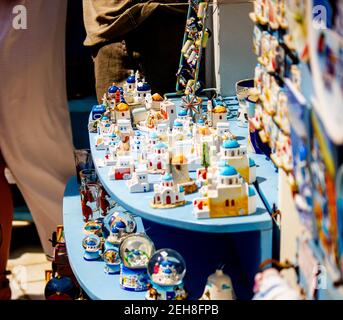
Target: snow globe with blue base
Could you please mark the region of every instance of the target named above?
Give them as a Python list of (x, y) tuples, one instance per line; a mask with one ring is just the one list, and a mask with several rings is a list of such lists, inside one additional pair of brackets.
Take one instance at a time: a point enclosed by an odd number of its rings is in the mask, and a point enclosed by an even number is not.
[(130, 213), (126, 212), (114, 212), (104, 218), (103, 228), (103, 232), (105, 240), (105, 250), (111, 248), (115, 248), (119, 249), (119, 245), (122, 240), (128, 235), (134, 233), (136, 230), (136, 222), (134, 218)]
[(101, 246), (102, 246), (100, 237), (94, 234), (91, 234), (86, 236), (83, 240), (82, 244), (85, 250), (83, 256), (85, 260), (90, 261), (94, 261), (100, 259), (100, 252)]
[(148, 289), (149, 277), (147, 271), (147, 267), (149, 260), (155, 251), (155, 246), (149, 237), (142, 233), (138, 233), (129, 235), (122, 240), (119, 247), (119, 253), (122, 262), (120, 268), (120, 285), (122, 289), (130, 291), (145, 291)]
[(146, 300), (184, 300), (187, 298), (187, 294), (184, 288), (183, 279), (186, 272), (186, 265), (184, 259), (177, 251), (170, 249), (161, 249), (154, 254), (149, 261), (148, 266), (148, 272), (150, 279), (149, 289), (146, 294)]
[(106, 265), (104, 269), (104, 272), (108, 274), (115, 274), (119, 273), (120, 269), (120, 265), (121, 259), (120, 261), (119, 253), (117, 248), (108, 248), (110, 249), (106, 249), (103, 255), (103, 259)]

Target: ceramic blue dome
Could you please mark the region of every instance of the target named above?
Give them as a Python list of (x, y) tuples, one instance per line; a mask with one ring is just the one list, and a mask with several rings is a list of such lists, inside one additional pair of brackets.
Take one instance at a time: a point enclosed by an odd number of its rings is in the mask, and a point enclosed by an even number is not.
[(183, 109), (179, 111), (178, 116), (187, 116), (187, 111)]
[(174, 127), (183, 127), (183, 124), (182, 123), (178, 121), (174, 121), (174, 125), (173, 123)]
[(255, 161), (253, 159), (249, 158), (249, 167), (253, 167), (256, 166)]
[(158, 144), (153, 147), (156, 149), (163, 149), (167, 148), (167, 145), (165, 143), (161, 142), (158, 143)]
[(225, 140), (222, 145), (224, 149), (230, 149), (239, 148), (239, 145), (237, 141), (235, 140)]
[(154, 130), (152, 133), (151, 131), (150, 138), (154, 139), (158, 138), (158, 136), (156, 132)]
[(141, 83), (143, 84), (139, 84), (137, 87), (137, 91), (141, 92), (150, 91), (151, 91), (151, 88), (149, 84), (147, 83)]
[(110, 119), (106, 116), (104, 116), (103, 115), (102, 120), (106, 121)]
[(141, 136), (142, 135), (140, 131), (138, 130), (135, 131), (135, 136)]
[(119, 89), (120, 91), (120, 88), (113, 84), (113, 85), (108, 88), (108, 93), (113, 94), (117, 92)]
[(136, 80), (134, 75), (132, 75), (127, 78), (127, 83), (132, 84), (134, 84)]
[(113, 138), (117, 138), (117, 135), (114, 133), (113, 133), (108, 137)]
[(172, 266), (172, 263), (168, 261), (165, 260), (161, 262), (161, 266), (165, 267)]
[(230, 166), (226, 166), (222, 168), (221, 168), (220, 172), (220, 176), (232, 176), (237, 175), (237, 171), (234, 167)]
[(166, 174), (162, 176), (162, 180), (165, 181), (172, 181), (173, 179), (171, 174), (170, 173), (166, 173)]
[(199, 119), (198, 122), (198, 124), (202, 124), (201, 125), (205, 123), (203, 119)]
[(184, 187), (182, 186), (179, 187), (179, 192), (182, 192), (180, 193), (184, 192)]
[(165, 269), (163, 272), (166, 274), (171, 274), (172, 273), (171, 269)]

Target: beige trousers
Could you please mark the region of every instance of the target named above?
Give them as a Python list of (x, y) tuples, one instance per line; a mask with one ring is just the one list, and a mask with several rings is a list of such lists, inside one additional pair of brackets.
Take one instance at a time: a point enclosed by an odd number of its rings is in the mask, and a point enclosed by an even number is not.
[[(45, 253), (52, 254), (52, 247), (48, 240), (58, 224), (62, 224), (62, 201), (66, 181), (75, 171), (70, 121), (67, 106), (65, 78), (65, 24), (67, 0), (0, 0), (0, 149), (9, 168), (32, 213)], [(24, 5), (27, 13), (27, 29), (17, 29), (18, 24), (12, 25), (18, 12), (14, 8), (18, 5)]]

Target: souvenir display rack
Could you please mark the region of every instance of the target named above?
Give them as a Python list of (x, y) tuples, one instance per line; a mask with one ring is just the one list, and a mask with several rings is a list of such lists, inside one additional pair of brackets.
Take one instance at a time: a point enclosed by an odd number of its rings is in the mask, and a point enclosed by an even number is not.
[[(339, 261), (342, 250), (340, 246), (342, 235), (341, 222), (342, 216), (339, 210), (339, 180), (335, 183), (338, 190), (334, 190), (335, 181), (340, 177), (333, 172), (339, 167), (342, 160), (339, 155), (342, 147), (332, 141), (339, 138), (338, 134), (332, 136), (333, 126), (328, 125), (328, 118), (324, 114), (335, 112), (325, 109), (327, 103), (322, 97), (323, 93), (319, 90), (321, 82), (325, 83), (326, 100), (334, 103), (332, 87), (338, 89), (334, 81), (339, 81), (339, 42), (339, 36), (335, 36), (337, 46), (330, 41), (335, 22), (320, 32), (321, 28), (314, 28), (316, 18), (312, 17), (314, 2), (256, 0), (254, 4), (254, 10), (250, 15), (251, 20), (255, 23), (253, 44), (258, 63), (255, 70), (255, 94), (259, 97), (253, 101), (254, 112), (250, 116), (250, 131), (258, 130), (262, 143), (269, 145), (268, 155), (279, 168), (287, 173), (294, 200), (294, 205), (302, 223), (303, 234), (298, 238), (297, 263), (299, 267), (299, 280), (309, 299), (342, 299), (342, 268)], [(320, 65), (322, 69), (319, 73), (316, 60), (325, 60), (324, 54), (329, 54), (325, 64)], [(328, 3), (324, 9), (333, 14)], [(332, 21), (341, 19), (338, 12), (336, 17), (332, 17)], [(332, 86), (327, 83), (327, 78), (331, 78)], [(337, 60), (337, 66), (332, 62)], [(336, 91), (334, 96), (340, 95)], [(322, 78), (317, 77), (321, 73)], [(285, 216), (288, 212), (282, 212)], [(309, 66), (310, 62), (312, 73)]]
[(204, 48), (206, 47), (207, 40), (210, 35), (210, 31), (206, 27), (206, 22), (208, 6), (209, 1), (195, 0), (189, 0), (189, 6), (181, 53), (179, 67), (177, 74), (177, 80), (176, 89), (177, 93), (194, 94), (199, 91), (201, 86), (198, 81), (201, 60)]

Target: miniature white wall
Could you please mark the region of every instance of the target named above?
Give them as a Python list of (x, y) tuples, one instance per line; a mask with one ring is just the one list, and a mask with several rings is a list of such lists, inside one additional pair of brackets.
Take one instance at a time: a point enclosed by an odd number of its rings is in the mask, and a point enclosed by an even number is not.
[(254, 69), (256, 64), (256, 57), (253, 53), (252, 49), (253, 35), (253, 24), (249, 18), (249, 12), (253, 11), (253, 5), (250, 1), (230, 0), (220, 0), (219, 4), (215, 2), (213, 6), (214, 15), (213, 16), (213, 30), (214, 52), (214, 63), (216, 84), (222, 95), (235, 95), (235, 83), (239, 80), (252, 77), (254, 73)]

